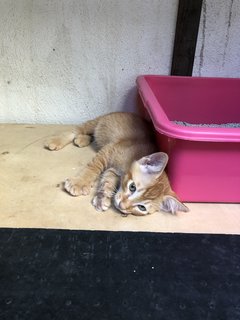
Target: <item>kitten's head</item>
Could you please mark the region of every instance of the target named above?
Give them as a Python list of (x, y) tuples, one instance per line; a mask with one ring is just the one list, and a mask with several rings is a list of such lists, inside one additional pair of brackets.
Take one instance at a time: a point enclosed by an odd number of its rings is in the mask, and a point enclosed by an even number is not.
[(171, 188), (166, 174), (164, 170), (168, 161), (168, 155), (162, 152), (160, 152), (141, 158), (140, 160), (133, 162), (133, 163), (129, 171), (121, 178), (120, 187), (114, 198), (114, 203), (116, 208), (126, 215), (131, 214), (140, 216), (155, 213), (153, 212), (160, 211), (169, 212), (173, 214), (179, 211), (187, 212), (188, 208), (178, 200)]

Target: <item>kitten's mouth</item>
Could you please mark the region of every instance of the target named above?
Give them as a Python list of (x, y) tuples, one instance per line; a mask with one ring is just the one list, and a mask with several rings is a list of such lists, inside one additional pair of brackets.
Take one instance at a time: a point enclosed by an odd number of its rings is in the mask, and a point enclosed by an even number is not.
[(116, 198), (115, 196), (114, 201), (114, 205), (116, 209), (120, 211), (120, 212), (123, 217), (127, 217), (130, 213), (129, 212), (125, 210), (120, 207), (120, 203), (121, 201), (117, 199)]
[(115, 208), (119, 211), (120, 211), (120, 213), (124, 216), (128, 216), (130, 213), (125, 210), (121, 209), (119, 206), (114, 203)]

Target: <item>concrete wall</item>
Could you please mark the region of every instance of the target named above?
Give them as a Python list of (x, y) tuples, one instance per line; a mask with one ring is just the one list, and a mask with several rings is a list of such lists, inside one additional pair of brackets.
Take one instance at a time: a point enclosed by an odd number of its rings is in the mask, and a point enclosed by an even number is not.
[(173, 0), (26, 0), (0, 0), (0, 122), (37, 123), (79, 123), (100, 114), (118, 110), (134, 110), (136, 103), (136, 95), (135, 80), (137, 75), (147, 73), (168, 74), (170, 69), (178, 1)]
[[(137, 75), (146, 73), (169, 74), (170, 70), (178, 2), (177, 0), (30, 0), (0, 0), (0, 122), (37, 123), (78, 123), (110, 111), (125, 110), (133, 111), (136, 105), (136, 95), (135, 80)], [(240, 0), (204, 0), (193, 74), (197, 76), (217, 76), (240, 77)]]
[(240, 35), (239, 37), (240, 29), (240, 0), (203, 0), (203, 5), (196, 54), (193, 75), (198, 76), (234, 77), (240, 77)]

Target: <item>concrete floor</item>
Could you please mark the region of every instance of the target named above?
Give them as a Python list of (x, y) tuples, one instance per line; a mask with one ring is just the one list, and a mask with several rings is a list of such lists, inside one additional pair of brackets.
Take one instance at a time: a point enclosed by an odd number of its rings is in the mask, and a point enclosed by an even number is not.
[(94, 156), (94, 150), (90, 147), (80, 149), (71, 145), (58, 152), (51, 152), (43, 148), (44, 140), (48, 137), (67, 128), (67, 126), (47, 125), (11, 125), (0, 125), (0, 214), (0, 227), (39, 228), (50, 228), (92, 230), (107, 230), (177, 232), (210, 233), (219, 233), (240, 234), (240, 204), (187, 204), (190, 209), (190, 213), (180, 213), (175, 216), (162, 213), (144, 217), (131, 216), (124, 218), (114, 210), (110, 210), (104, 213), (97, 212), (91, 205), (91, 196), (81, 197), (71, 197), (61, 189), (61, 183), (66, 178), (74, 175)]

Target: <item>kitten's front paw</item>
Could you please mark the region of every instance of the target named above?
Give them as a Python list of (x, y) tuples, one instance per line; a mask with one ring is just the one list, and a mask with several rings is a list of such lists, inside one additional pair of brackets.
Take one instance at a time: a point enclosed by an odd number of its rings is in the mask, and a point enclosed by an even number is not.
[(99, 193), (93, 198), (92, 203), (93, 205), (97, 211), (105, 211), (110, 208), (111, 204), (111, 198), (105, 196), (101, 193)]
[(64, 186), (65, 190), (73, 196), (86, 195), (88, 195), (90, 192), (92, 185), (85, 182), (84, 182), (78, 178), (72, 178), (66, 180)]

